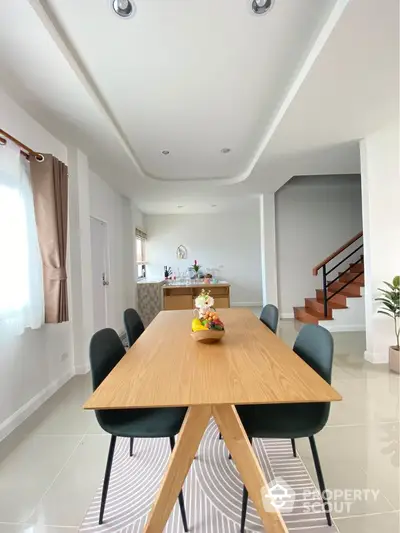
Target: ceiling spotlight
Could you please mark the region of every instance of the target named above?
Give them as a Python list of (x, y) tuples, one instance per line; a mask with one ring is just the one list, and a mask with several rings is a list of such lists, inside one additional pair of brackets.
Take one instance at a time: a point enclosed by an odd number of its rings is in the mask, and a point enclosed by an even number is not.
[(170, 151), (168, 150), (163, 150), (161, 153), (164, 155), (169, 155), (170, 153)]
[(222, 151), (220, 152), (225, 154), (230, 152), (232, 150), (229, 148), (223, 148), (220, 150)]
[(265, 14), (272, 6), (273, 0), (252, 0), (252, 9), (255, 14), (260, 15)]
[(124, 18), (128, 18), (133, 16), (136, 12), (136, 5), (130, 0), (112, 0), (112, 7), (115, 13), (121, 17)]

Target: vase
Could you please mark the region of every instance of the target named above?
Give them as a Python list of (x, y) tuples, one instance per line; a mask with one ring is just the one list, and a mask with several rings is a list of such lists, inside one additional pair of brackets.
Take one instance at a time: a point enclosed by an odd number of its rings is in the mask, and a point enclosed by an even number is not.
[(400, 374), (400, 351), (395, 346), (391, 346), (390, 348), (389, 346), (389, 369), (393, 372)]

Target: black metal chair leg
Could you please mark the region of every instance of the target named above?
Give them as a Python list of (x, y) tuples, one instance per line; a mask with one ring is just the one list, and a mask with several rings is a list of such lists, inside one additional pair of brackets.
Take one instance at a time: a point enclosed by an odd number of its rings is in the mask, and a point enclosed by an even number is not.
[(309, 439), (317, 476), (322, 498), (324, 505), (327, 522), (329, 526), (332, 526), (332, 521), (330, 512), (329, 507), (329, 503), (326, 497), (326, 489), (320, 462), (315, 440), (314, 436), (310, 436)]
[(183, 491), (181, 490), (179, 494), (178, 498), (180, 509), (182, 521), (185, 533), (186, 533), (189, 531), (187, 523), (187, 520), (185, 508), (184, 504)]
[(248, 492), (245, 486), (243, 488), (242, 507), (241, 522), (240, 529), (240, 533), (244, 533), (245, 529), (245, 525), (247, 509), (248, 499)]
[(297, 457), (297, 453), (295, 439), (291, 439), (291, 443), (293, 452), (293, 456), (296, 457)]
[[(189, 531), (187, 523), (187, 519), (186, 514), (184, 503), (183, 491), (181, 490), (178, 497), (179, 504), (180, 508), (181, 516), (185, 533)], [(170, 442), (171, 453), (173, 451), (175, 444), (175, 439), (173, 436), (169, 438)]]
[[(247, 511), (248, 499), (248, 492), (245, 486), (243, 486), (242, 507), (241, 520), (240, 533), (244, 533), (245, 529), (245, 524)], [(250, 444), (252, 445), (252, 437), (249, 437)]]
[(133, 455), (133, 447), (134, 439), (132, 436), (130, 439), (130, 457), (134, 456)]
[(102, 492), (100, 512), (99, 519), (99, 525), (103, 524), (103, 520), (106, 501), (109, 485), (111, 471), (114, 453), (116, 441), (116, 436), (111, 436), (109, 450), (106, 467), (105, 475), (104, 479)]

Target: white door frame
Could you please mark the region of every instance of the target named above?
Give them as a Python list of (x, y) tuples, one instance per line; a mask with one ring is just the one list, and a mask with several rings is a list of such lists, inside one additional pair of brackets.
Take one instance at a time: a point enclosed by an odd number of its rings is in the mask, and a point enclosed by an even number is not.
[[(99, 217), (90, 215), (90, 219), (96, 220), (101, 223), (105, 226), (105, 253), (106, 281), (110, 284), (110, 263), (109, 244), (109, 240), (108, 223), (106, 220)], [(109, 327), (109, 314), (108, 310), (109, 302), (108, 290), (105, 288), (105, 319), (106, 327)], [(93, 307), (93, 297), (92, 299), (92, 309)], [(91, 268), (93, 273), (92, 266)]]

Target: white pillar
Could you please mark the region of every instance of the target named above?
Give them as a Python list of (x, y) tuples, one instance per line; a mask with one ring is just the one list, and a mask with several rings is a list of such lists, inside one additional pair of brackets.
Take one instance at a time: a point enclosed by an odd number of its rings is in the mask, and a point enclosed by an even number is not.
[(90, 338), (93, 332), (93, 303), (91, 257), (89, 170), (87, 156), (74, 147), (68, 147), (69, 187), (69, 234), (70, 256), (70, 276), (71, 312), (73, 336), (74, 357), (75, 373), (85, 373), (89, 371), (89, 346)]
[(379, 306), (375, 299), (379, 294), (376, 288), (384, 286), (383, 281), (391, 281), (395, 275), (400, 275), (400, 202), (399, 143), (399, 123), (395, 121), (386, 127), (360, 141), (364, 245), (365, 283), (366, 345), (365, 359), (374, 363), (384, 363), (388, 361), (388, 347), (394, 344), (395, 339), (393, 323), (390, 318), (376, 313)]
[(263, 305), (270, 304), (278, 305), (277, 261), (276, 245), (275, 210), (275, 194), (268, 193), (260, 196), (261, 252), (262, 279)]

